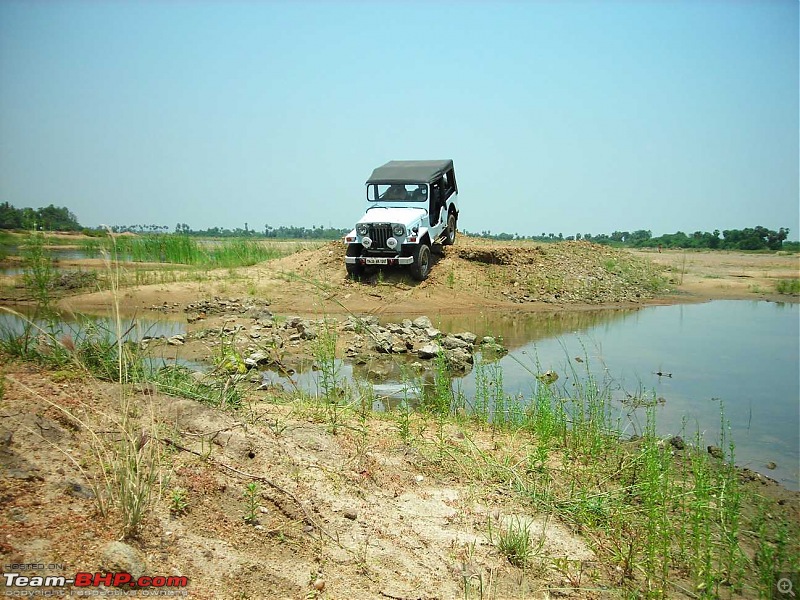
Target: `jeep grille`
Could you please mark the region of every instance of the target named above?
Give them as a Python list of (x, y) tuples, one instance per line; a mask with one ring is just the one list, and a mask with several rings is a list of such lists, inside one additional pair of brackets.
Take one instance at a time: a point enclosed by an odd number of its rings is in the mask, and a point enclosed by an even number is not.
[(376, 249), (386, 249), (388, 248), (386, 244), (387, 239), (392, 236), (392, 228), (390, 224), (371, 224), (369, 230), (369, 236), (373, 242), (371, 248)]

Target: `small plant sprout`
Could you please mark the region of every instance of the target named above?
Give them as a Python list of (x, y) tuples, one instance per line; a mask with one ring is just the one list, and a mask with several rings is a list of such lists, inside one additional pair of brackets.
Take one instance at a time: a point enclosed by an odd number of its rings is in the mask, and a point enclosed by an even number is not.
[(170, 494), (170, 512), (174, 515), (182, 515), (188, 510), (189, 504), (186, 490), (182, 488), (174, 488)]
[(258, 520), (258, 514), (260, 506), (259, 502), (260, 492), (260, 487), (258, 483), (254, 481), (249, 483), (245, 488), (242, 495), (244, 504), (243, 517), (245, 523), (253, 525), (257, 524)]

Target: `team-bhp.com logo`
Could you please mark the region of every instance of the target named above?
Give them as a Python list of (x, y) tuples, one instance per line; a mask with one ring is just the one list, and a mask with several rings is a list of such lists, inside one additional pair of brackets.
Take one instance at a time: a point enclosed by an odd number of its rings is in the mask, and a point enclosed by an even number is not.
[[(16, 595), (8, 589), (12, 587), (28, 590), (47, 588), (63, 588), (70, 586), (77, 588), (98, 588), (102, 586), (118, 588), (122, 587), (147, 589), (155, 591), (164, 589), (185, 588), (188, 584), (188, 578), (184, 576), (143, 576), (135, 578), (129, 573), (123, 572), (101, 573), (77, 572), (74, 577), (25, 575), (13, 572), (3, 573), (4, 582), (6, 587), (6, 595)], [(156, 592), (151, 595), (161, 595)]]

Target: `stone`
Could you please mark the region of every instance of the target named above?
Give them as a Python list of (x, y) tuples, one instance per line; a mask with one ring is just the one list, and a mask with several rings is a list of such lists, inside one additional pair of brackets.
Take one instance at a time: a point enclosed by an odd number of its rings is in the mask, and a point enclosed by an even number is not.
[(670, 438), (669, 442), (672, 447), (678, 450), (685, 450), (685, 443), (682, 437), (677, 435)]
[(412, 323), (413, 326), (420, 329), (426, 329), (434, 327), (431, 320), (426, 316), (422, 316), (415, 319)]
[(713, 457), (719, 459), (724, 459), (724, 454), (721, 448), (717, 446), (709, 445), (707, 448), (708, 453)]
[(185, 342), (185, 335), (181, 334), (177, 334), (167, 339), (167, 343), (174, 346), (183, 345)]
[(775, 462), (771, 461), (766, 464), (766, 468), (770, 470), (774, 470), (777, 468), (777, 464)]
[(262, 365), (267, 364), (271, 361), (268, 355), (260, 351), (256, 351), (249, 355), (245, 360), (246, 363), (248, 359), (256, 365)]
[(433, 358), (439, 354), (442, 349), (438, 344), (434, 343), (430, 343), (423, 346), (417, 350), (417, 354), (420, 358), (425, 359), (429, 359)]
[(70, 495), (78, 498), (91, 499), (95, 497), (94, 492), (88, 487), (76, 481), (69, 481), (65, 483), (66, 492)]
[(472, 354), (463, 348), (457, 348), (452, 350), (448, 350), (445, 354), (449, 368), (453, 370), (467, 371), (473, 363), (473, 358)]
[(452, 350), (457, 348), (466, 349), (471, 348), (471, 344), (453, 335), (447, 335), (440, 342), (443, 348), (448, 350)]
[(389, 353), (394, 342), (393, 337), (390, 333), (386, 332), (379, 332), (374, 335), (372, 348), (377, 351), (383, 353)]
[(477, 335), (471, 332), (462, 332), (454, 334), (454, 337), (459, 339), (465, 342), (470, 345), (474, 345), (477, 340)]
[(441, 331), (433, 327), (427, 327), (429, 328), (425, 328), (425, 335), (430, 339), (436, 339), (440, 337), (441, 335)]
[(130, 574), (134, 580), (142, 576), (146, 573), (147, 569), (146, 561), (144, 555), (137, 549), (129, 545), (119, 541), (112, 541), (105, 545), (101, 551), (101, 561), (100, 568), (106, 572), (126, 572)]

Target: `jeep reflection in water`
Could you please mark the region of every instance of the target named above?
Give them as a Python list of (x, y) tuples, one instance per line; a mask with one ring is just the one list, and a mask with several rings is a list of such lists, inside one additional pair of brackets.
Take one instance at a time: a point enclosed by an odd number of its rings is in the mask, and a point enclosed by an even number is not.
[(433, 244), (452, 245), (456, 236), (458, 213), (458, 190), (452, 160), (431, 161), (391, 161), (375, 169), (367, 182), (367, 207), (365, 213), (345, 239), (348, 244), (345, 261), (348, 274), (352, 277), (360, 277), (366, 265), (409, 265), (414, 278), (422, 282), (428, 275), (431, 263), (431, 248)]

